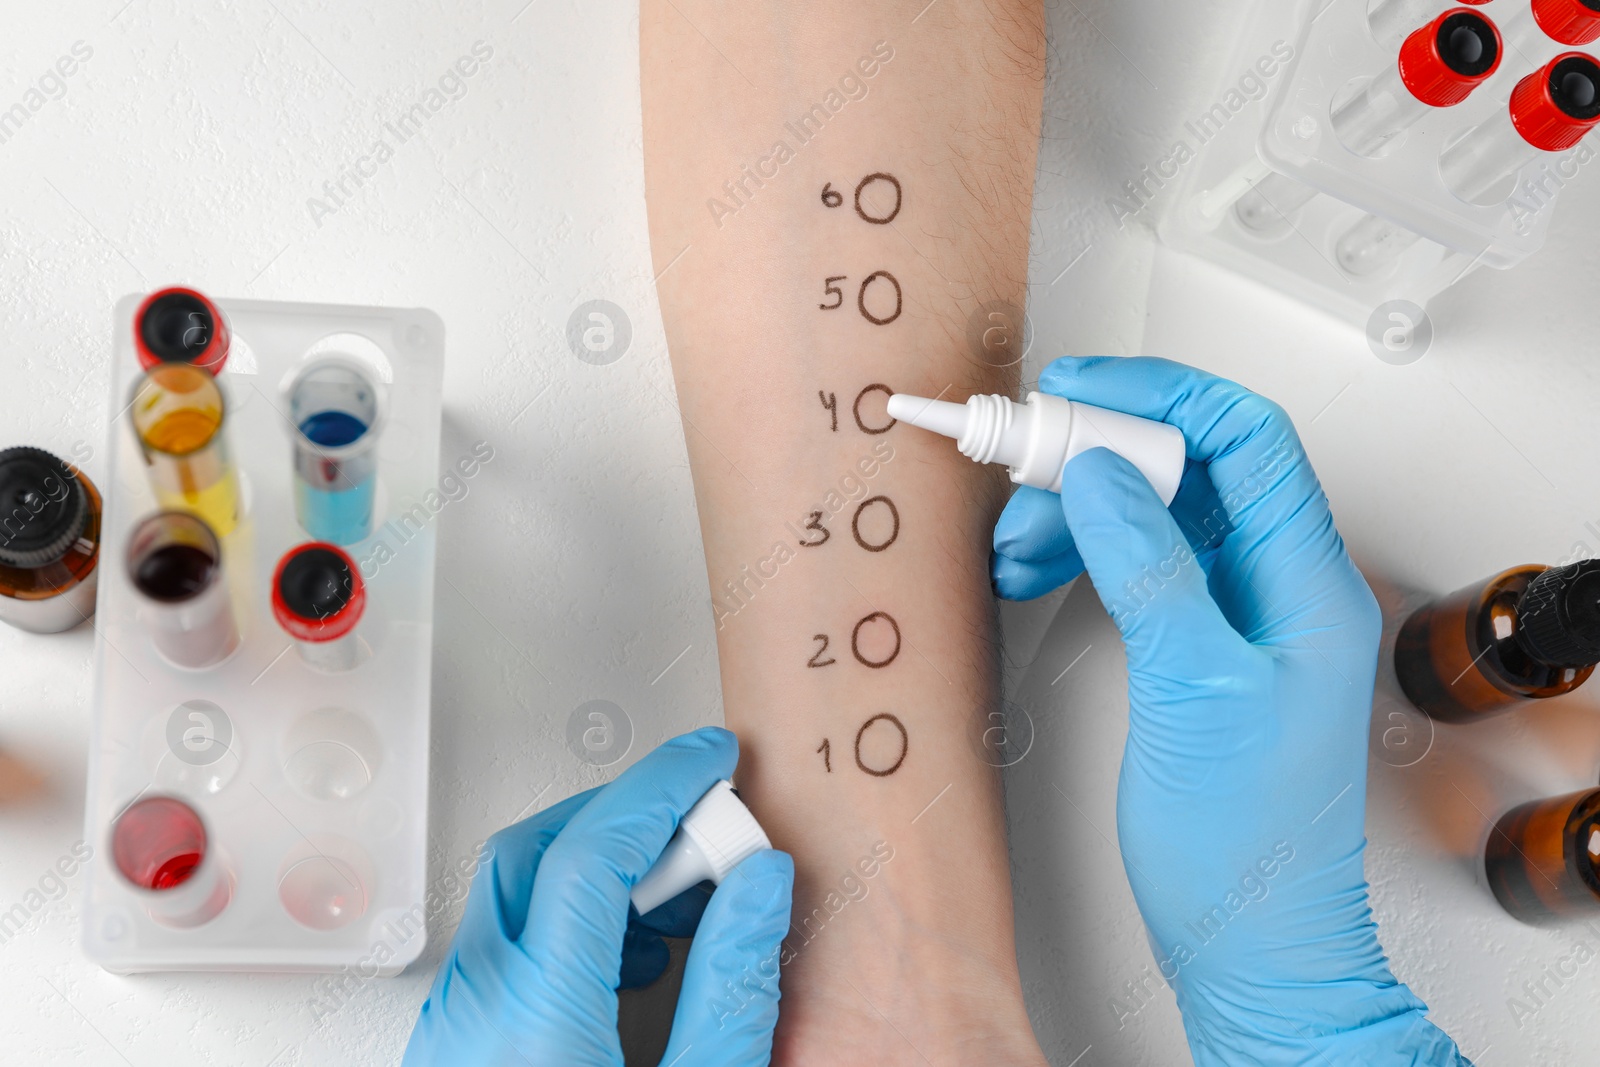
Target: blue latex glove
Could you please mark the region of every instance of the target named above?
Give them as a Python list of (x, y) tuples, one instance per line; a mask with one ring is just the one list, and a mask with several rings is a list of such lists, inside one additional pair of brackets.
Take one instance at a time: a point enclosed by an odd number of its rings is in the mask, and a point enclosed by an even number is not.
[(1184, 432), (1191, 467), (1170, 513), (1136, 469), (1110, 450), (1092, 450), (1066, 465), (1060, 496), (1023, 488), (1009, 503), (995, 531), (994, 581), (1001, 596), (1039, 596), (1085, 569), (1125, 640), (1131, 718), (1118, 791), (1118, 829), (1124, 864), (1161, 971), (1174, 987), (1196, 1064), (1465, 1064), (1453, 1041), (1425, 1019), (1426, 1006), (1390, 972), (1370, 912), (1362, 864), (1368, 733), (1381, 622), (1377, 604), (1334, 527), (1328, 504), (1290, 420), (1279, 407), (1235, 384), (1162, 359), (1069, 359), (1051, 363), (1039, 380), (1043, 392), (1172, 424)]
[(575, 796), (491, 836), (488, 856), (474, 879), (464, 916), (410, 1038), (404, 1065), (621, 1066), (623, 1058), (618, 1031), (618, 987), (652, 982), (665, 968), (669, 954), (659, 935), (694, 935), (664, 1065), (767, 1065), (778, 1006), (778, 953), (789, 922), (794, 867), (786, 854), (768, 849), (744, 860), (710, 896), (693, 889), (656, 909), (643, 921), (630, 909), (629, 892), (662, 852), (686, 811), (718, 780), (731, 777), (738, 757), (737, 740), (726, 730), (707, 728), (667, 742), (603, 787)]

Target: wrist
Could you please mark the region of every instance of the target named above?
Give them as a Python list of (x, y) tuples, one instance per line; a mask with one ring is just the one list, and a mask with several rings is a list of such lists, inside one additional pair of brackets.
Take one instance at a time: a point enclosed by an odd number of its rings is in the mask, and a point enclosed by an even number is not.
[[(873, 952), (830, 951), (826, 934), (814, 947), (801, 944), (793, 928), (785, 949), (798, 948), (783, 969), (783, 1004), (774, 1045), (774, 1063), (786, 1067), (805, 1067), (862, 1061), (867, 1049), (900, 1049), (903, 1055), (881, 1055), (882, 1062), (949, 1066), (980, 1063), (994, 1067), (1047, 1067), (1026, 1011), (1014, 961), (950, 945), (932, 933), (921, 939), (893, 938), (897, 945), (879, 944)], [(846, 930), (837, 930), (840, 942), (852, 935)], [(864, 911), (857, 918), (876, 919)]]

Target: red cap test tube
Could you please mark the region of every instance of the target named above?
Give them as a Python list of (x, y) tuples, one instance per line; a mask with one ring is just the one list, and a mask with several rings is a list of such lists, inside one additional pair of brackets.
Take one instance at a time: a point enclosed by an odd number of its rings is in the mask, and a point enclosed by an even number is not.
[(147, 370), (162, 363), (187, 363), (201, 368), (215, 375), (221, 373), (229, 354), (231, 335), (225, 316), (211, 300), (196, 290), (182, 287), (171, 287), (151, 293), (137, 309), (134, 319), (135, 350), (141, 367)]
[(338, 547), (327, 542), (311, 542), (297, 546), (282, 557), (274, 573), (271, 595), (273, 616), (282, 628), (297, 642), (301, 656), (311, 666), (328, 671), (349, 670), (359, 662), (360, 646), (355, 630), (365, 607), (366, 592), (358, 568), (350, 556)]

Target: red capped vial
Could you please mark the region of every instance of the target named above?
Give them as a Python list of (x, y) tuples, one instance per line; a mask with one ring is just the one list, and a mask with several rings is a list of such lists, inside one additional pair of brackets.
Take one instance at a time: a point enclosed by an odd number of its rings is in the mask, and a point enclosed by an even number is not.
[[(1440, 6), (1439, 0), (1376, 0), (1370, 6), (1368, 17), (1370, 29), (1375, 40), (1384, 45), (1397, 44), (1413, 31), (1425, 20), (1438, 13)], [(1491, 0), (1460, 0), (1464, 5), (1481, 6)]]
[(170, 287), (150, 294), (141, 304), (135, 314), (133, 326), (135, 349), (141, 368), (148, 370), (162, 363), (187, 363), (203, 369), (214, 375), (221, 374), (229, 353), (231, 334), (225, 316), (211, 300), (196, 290), (182, 287)]
[(1532, 0), (1532, 15), (1539, 28), (1550, 38), (1567, 47), (1585, 45), (1600, 38), (1600, 0)]
[(271, 599), (273, 615), (281, 627), (297, 642), (302, 658), (313, 667), (327, 672), (352, 669), (360, 660), (360, 646), (355, 630), (365, 607), (365, 588), (356, 564), (341, 548), (326, 542), (308, 542), (288, 551), (278, 564), (273, 578)]
[(1542, 153), (1563, 151), (1575, 147), (1600, 119), (1600, 63), (1582, 52), (1569, 52), (1557, 56), (1517, 84), (1507, 108), (1453, 142), (1440, 157), (1440, 169), (1445, 182), (1458, 197), (1473, 203), (1495, 203), (1510, 195), (1514, 176)]
[(1373, 156), (1399, 134), (1435, 110), (1460, 104), (1498, 69), (1504, 51), (1499, 31), (1491, 20), (1470, 8), (1458, 7), (1445, 12), (1408, 36), (1401, 47), (1398, 62), (1375, 75), (1366, 87), (1332, 113), (1333, 129), (1346, 148), (1360, 156)]

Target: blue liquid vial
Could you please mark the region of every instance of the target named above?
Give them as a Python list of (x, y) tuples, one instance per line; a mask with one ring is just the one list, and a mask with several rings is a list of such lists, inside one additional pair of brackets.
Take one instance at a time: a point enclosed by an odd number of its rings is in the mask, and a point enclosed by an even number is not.
[(306, 364), (295, 377), (288, 391), (289, 414), (294, 425), (294, 499), (297, 522), (314, 538), (338, 545), (351, 545), (366, 539), (373, 531), (376, 478), (376, 450), (380, 426), (379, 388), (366, 367), (352, 359), (331, 354)]

